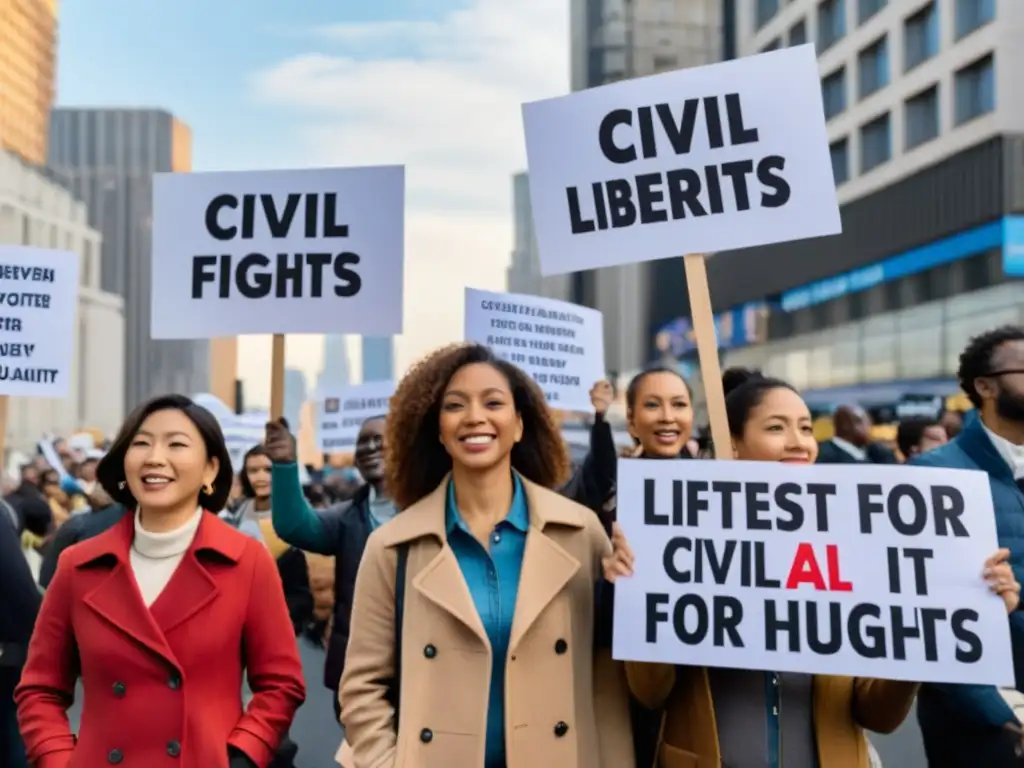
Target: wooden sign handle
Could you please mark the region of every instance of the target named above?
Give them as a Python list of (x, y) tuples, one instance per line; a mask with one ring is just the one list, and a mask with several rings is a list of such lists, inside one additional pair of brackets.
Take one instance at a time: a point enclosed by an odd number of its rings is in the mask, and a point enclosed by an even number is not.
[(285, 334), (274, 334), (272, 341), (272, 358), (270, 404), (270, 420), (276, 420), (283, 417), (285, 373)]
[(708, 411), (711, 435), (714, 447), (715, 458), (724, 460), (733, 458), (731, 439), (725, 407), (725, 400), (714, 318), (709, 288), (704, 254), (688, 254), (683, 257), (694, 335), (696, 340), (704, 393)]

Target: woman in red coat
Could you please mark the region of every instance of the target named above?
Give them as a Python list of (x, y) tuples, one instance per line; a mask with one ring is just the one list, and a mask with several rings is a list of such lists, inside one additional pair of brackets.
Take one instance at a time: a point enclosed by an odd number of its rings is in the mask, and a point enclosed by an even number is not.
[[(121, 764), (129, 768), (266, 768), (305, 696), (302, 667), (276, 567), (266, 547), (211, 514), (222, 509), (232, 484), (232, 469), (221, 431), (213, 415), (187, 398), (175, 395), (153, 399), (130, 415), (98, 470), (98, 479), (115, 500), (135, 511), (109, 530), (64, 551), (46, 595), (30, 643), (27, 662), (16, 694), (19, 724), (34, 768), (93, 768)], [(80, 676), (86, 693), (79, 734), (73, 737), (66, 714)], [(243, 669), (254, 696), (244, 712), (241, 699)]]

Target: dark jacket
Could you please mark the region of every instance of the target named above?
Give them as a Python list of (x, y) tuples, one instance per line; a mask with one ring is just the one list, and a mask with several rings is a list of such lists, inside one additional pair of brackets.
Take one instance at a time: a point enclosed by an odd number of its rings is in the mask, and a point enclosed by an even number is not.
[(275, 531), (285, 541), (302, 550), (335, 558), (335, 596), (332, 631), (328, 643), (324, 672), (324, 686), (336, 691), (340, 682), (350, 631), (350, 619), (356, 576), (365, 546), (372, 529), (369, 505), (370, 486), (362, 486), (352, 499), (332, 506), (325, 510), (313, 510), (303, 495), (296, 464), (274, 464), (272, 471), (272, 495), (271, 506)]
[(41, 595), (21, 548), (19, 533), (7, 515), (0, 516), (0, 667), (20, 667), (24, 660), (28, 644), (41, 603)]
[(819, 452), (816, 463), (823, 464), (869, 463), (865, 460), (861, 460), (856, 458), (831, 440), (827, 440), (819, 443)]
[[(1017, 719), (994, 686), (981, 685), (926, 684), (920, 688), (917, 713), (930, 768), (1016, 768), (1021, 764), (1014, 755), (1014, 738), (1003, 729), (1004, 723), (1016, 723)], [(980, 470), (988, 475), (995, 513), (999, 546), (1009, 548), (1011, 553), (1010, 561), (1017, 581), (1024, 581), (1024, 495), (1009, 466), (992, 443), (978, 418), (970, 419), (960, 435), (946, 445), (915, 457), (909, 464), (929, 467)], [(1019, 610), (1009, 617), (1017, 690), (1024, 690), (1024, 613)]]
[(52, 521), (52, 511), (48, 502), (40, 490), (35, 486), (24, 481), (16, 490), (7, 496), (6, 500), (16, 512), (19, 520), (18, 533), (26, 530), (38, 536), (45, 536), (49, 531)]
[(48, 587), (55, 573), (58, 560), (62, 552), (73, 545), (91, 538), (107, 530), (120, 521), (126, 511), (122, 505), (115, 503), (104, 508), (87, 513), (73, 515), (59, 528), (44, 553), (39, 576), (39, 585), (44, 588)]

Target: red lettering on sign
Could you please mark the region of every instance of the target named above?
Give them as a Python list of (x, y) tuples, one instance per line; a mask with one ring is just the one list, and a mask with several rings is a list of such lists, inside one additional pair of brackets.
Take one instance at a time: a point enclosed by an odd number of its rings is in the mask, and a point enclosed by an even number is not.
[(842, 580), (840, 573), (839, 551), (837, 545), (826, 545), (826, 551), (828, 578), (830, 591), (839, 591), (848, 592), (853, 590), (853, 586), (851, 582)]
[(827, 583), (815, 554), (813, 547), (810, 543), (800, 543), (798, 547), (786, 583), (786, 589), (795, 589), (804, 584), (812, 584), (817, 591), (853, 591), (852, 583), (842, 579), (840, 572), (839, 553), (837, 545), (826, 545), (826, 563), (828, 578)]
[(818, 591), (827, 591), (827, 587), (821, 570), (818, 564), (812, 545), (808, 543), (800, 543), (798, 547), (786, 583), (786, 589), (795, 589), (802, 584), (812, 584)]

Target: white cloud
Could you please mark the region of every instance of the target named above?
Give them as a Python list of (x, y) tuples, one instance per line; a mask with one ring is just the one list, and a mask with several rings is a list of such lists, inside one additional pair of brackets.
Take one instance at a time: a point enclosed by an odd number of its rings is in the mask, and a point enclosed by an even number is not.
[(437, 22), (395, 22), (340, 24), (316, 30), (315, 41), (329, 52), (304, 53), (258, 74), (253, 83), (256, 98), (294, 111), (301, 119), (300, 139), (310, 165), (358, 165), (404, 163), (407, 168), (406, 292), (405, 331), (396, 348), (399, 369), (433, 347), (461, 338), (464, 286), (502, 290), (512, 245), (511, 174), (525, 167), (520, 103), (563, 93), (568, 89), (568, 4), (554, 0), (471, 0), (470, 7), (449, 13)]

